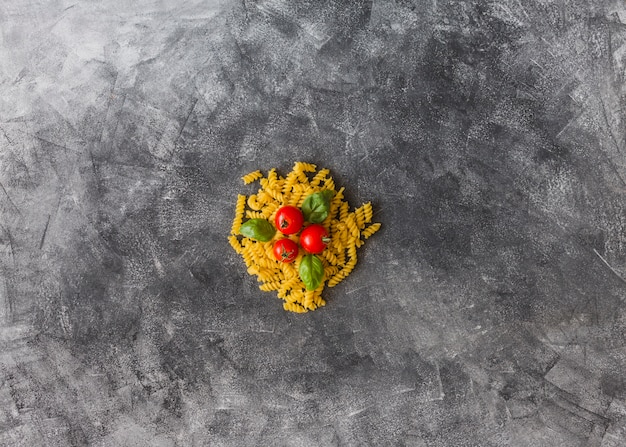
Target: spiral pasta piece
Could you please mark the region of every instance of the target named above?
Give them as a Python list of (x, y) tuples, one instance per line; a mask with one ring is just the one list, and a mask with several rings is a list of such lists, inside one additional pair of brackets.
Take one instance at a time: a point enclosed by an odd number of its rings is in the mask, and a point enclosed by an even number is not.
[(232, 224), (231, 231), (231, 235), (237, 235), (242, 224), (242, 221), (244, 214), (246, 199), (245, 195), (238, 195), (235, 210), (235, 216)]
[(329, 175), (330, 171), (329, 169), (320, 169), (322, 170), (318, 171), (312, 179), (310, 183), (313, 186), (317, 186), (322, 182), (323, 182), (328, 175)]
[(326, 305), (326, 304), (325, 300), (320, 296), (322, 295), (314, 295), (313, 297), (313, 301), (317, 308), (321, 307)]
[(338, 264), (338, 260), (336, 255), (330, 250), (326, 249), (322, 254), (328, 262), (332, 265), (336, 265)]
[(232, 248), (234, 249), (236, 253), (240, 254), (242, 251), (242, 247), (239, 241), (236, 236), (232, 235), (228, 237), (228, 240)]
[(356, 224), (358, 228), (363, 228), (365, 224), (365, 213), (363, 207), (361, 207), (356, 209), (354, 213), (355, 217)]
[(367, 227), (363, 230), (362, 235), (366, 240), (370, 237), (380, 229), (381, 225), (380, 223), (373, 223)]
[(259, 211), (246, 210), (246, 212), (245, 213), (247, 218), (259, 218), (264, 219), (266, 218), (265, 214)]
[(364, 211), (365, 219), (365, 223), (369, 223), (372, 221), (373, 215), (373, 209), (371, 203), (372, 202), (366, 202), (362, 207)]
[(360, 235), (360, 231), (356, 222), (356, 219), (354, 213), (350, 213), (347, 218), (346, 221), (346, 225), (349, 232), (352, 237), (356, 240), (358, 239)]
[(256, 170), (243, 176), (242, 179), (245, 184), (249, 184), (255, 181), (263, 176), (260, 170)]
[(297, 172), (315, 172), (316, 168), (316, 165), (314, 164), (303, 162), (295, 162), (293, 170)]
[(304, 313), (308, 311), (308, 310), (301, 305), (295, 302), (284, 302), (283, 305), (284, 310), (297, 313)]
[(274, 281), (270, 282), (266, 282), (262, 284), (259, 286), (260, 290), (265, 291), (270, 291), (279, 290), (281, 287), (281, 281)]
[(315, 304), (314, 303), (314, 296), (315, 290), (310, 290), (312, 291), (306, 291), (304, 295), (304, 299), (302, 305), (305, 308), (309, 310), (315, 310), (316, 308)]
[(247, 205), (251, 210), (258, 211), (262, 209), (263, 205), (257, 201), (257, 196), (253, 194), (248, 197), (247, 201)]
[(348, 216), (349, 212), (349, 204), (346, 202), (342, 202), (339, 208), (339, 221), (341, 222), (345, 222)]
[(294, 188), (290, 198), (289, 199), (287, 203), (288, 205), (297, 207), (300, 203), (301, 199), (304, 200), (304, 193), (299, 187), (298, 189)]
[(268, 195), (274, 200), (281, 203), (284, 202), (284, 198), (283, 193), (277, 190), (271, 189), (267, 189), (266, 191), (267, 195)]

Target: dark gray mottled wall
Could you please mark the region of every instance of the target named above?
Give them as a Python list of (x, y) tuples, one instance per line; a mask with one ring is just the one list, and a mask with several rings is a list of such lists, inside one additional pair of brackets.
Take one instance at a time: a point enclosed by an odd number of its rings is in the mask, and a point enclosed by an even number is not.
[[(0, 445), (7, 446), (575, 446), (619, 447), (626, 445), (626, 213), (626, 141), (625, 126), (626, 8), (623, 2), (564, 1), (215, 1), (65, 2), (1, 2), (0, 8)], [(255, 168), (288, 170), (296, 159), (330, 168), (354, 206), (372, 200), (383, 229), (361, 249), (358, 267), (348, 280), (326, 294), (328, 306), (305, 316), (285, 313), (275, 296), (260, 291), (226, 241), (237, 193), (253, 191), (238, 179)]]

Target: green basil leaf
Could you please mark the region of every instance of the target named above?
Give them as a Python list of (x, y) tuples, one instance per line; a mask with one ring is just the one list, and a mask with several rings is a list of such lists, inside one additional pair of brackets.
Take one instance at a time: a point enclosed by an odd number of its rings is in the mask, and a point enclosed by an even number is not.
[(307, 290), (315, 290), (322, 282), (324, 275), (324, 268), (321, 260), (316, 255), (306, 255), (301, 260), (299, 268), (299, 274), (301, 279), (305, 285)]
[(330, 190), (326, 190), (308, 195), (302, 204), (302, 210), (305, 220), (314, 223), (320, 223), (327, 218), (330, 208), (330, 201), (334, 195), (334, 192)]
[(262, 219), (254, 218), (256, 219), (251, 219), (242, 224), (240, 228), (240, 234), (245, 236), (259, 241), (264, 242), (270, 241), (273, 237), (276, 231), (273, 225), (269, 221)]

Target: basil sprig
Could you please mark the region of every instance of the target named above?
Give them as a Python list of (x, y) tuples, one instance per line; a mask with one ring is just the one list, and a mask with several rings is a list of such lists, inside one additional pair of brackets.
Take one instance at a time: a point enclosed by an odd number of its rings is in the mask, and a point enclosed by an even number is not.
[(324, 274), (324, 268), (321, 260), (316, 255), (306, 255), (301, 260), (299, 268), (299, 274), (301, 279), (305, 285), (307, 290), (315, 290), (322, 282)]
[(254, 218), (255, 219), (250, 219), (241, 225), (239, 233), (249, 238), (264, 242), (270, 241), (273, 237), (276, 231), (273, 225), (268, 221), (264, 219)]
[(310, 195), (305, 199), (301, 207), (305, 220), (312, 223), (320, 223), (326, 219), (329, 213), (330, 207), (330, 201), (334, 195), (334, 192), (330, 190), (325, 190)]

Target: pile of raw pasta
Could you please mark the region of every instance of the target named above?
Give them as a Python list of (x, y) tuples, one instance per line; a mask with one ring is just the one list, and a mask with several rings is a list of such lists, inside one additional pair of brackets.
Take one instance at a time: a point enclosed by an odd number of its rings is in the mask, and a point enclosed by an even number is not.
[[(249, 196), (238, 195), (234, 218), (229, 241), (234, 250), (241, 255), (248, 269), (249, 274), (256, 275), (262, 291), (276, 291), (279, 298), (284, 300), (284, 310), (301, 313), (326, 305), (321, 293), (325, 286), (333, 287), (348, 276), (357, 263), (357, 248), (380, 228), (380, 223), (372, 223), (372, 206), (369, 202), (351, 211), (348, 203), (343, 197), (344, 187), (337, 189), (328, 169), (317, 170), (316, 166), (310, 163), (296, 162), (292, 170), (284, 178), (272, 168), (265, 177), (259, 170), (241, 177), (246, 185), (259, 180), (260, 186), (257, 193)], [(323, 279), (318, 287), (308, 291), (298, 273), (299, 264), (305, 254), (301, 248), (294, 263), (279, 262), (273, 255), (273, 245), (275, 241), (284, 237), (279, 231), (266, 243), (243, 236), (239, 232), (244, 219), (265, 219), (272, 223), (277, 210), (284, 205), (301, 207), (306, 197), (311, 194), (327, 190), (333, 191), (328, 216), (321, 223), (328, 232), (331, 240), (324, 251), (319, 256), (322, 262), (324, 273)], [(298, 235), (289, 235), (289, 238), (298, 243)]]

